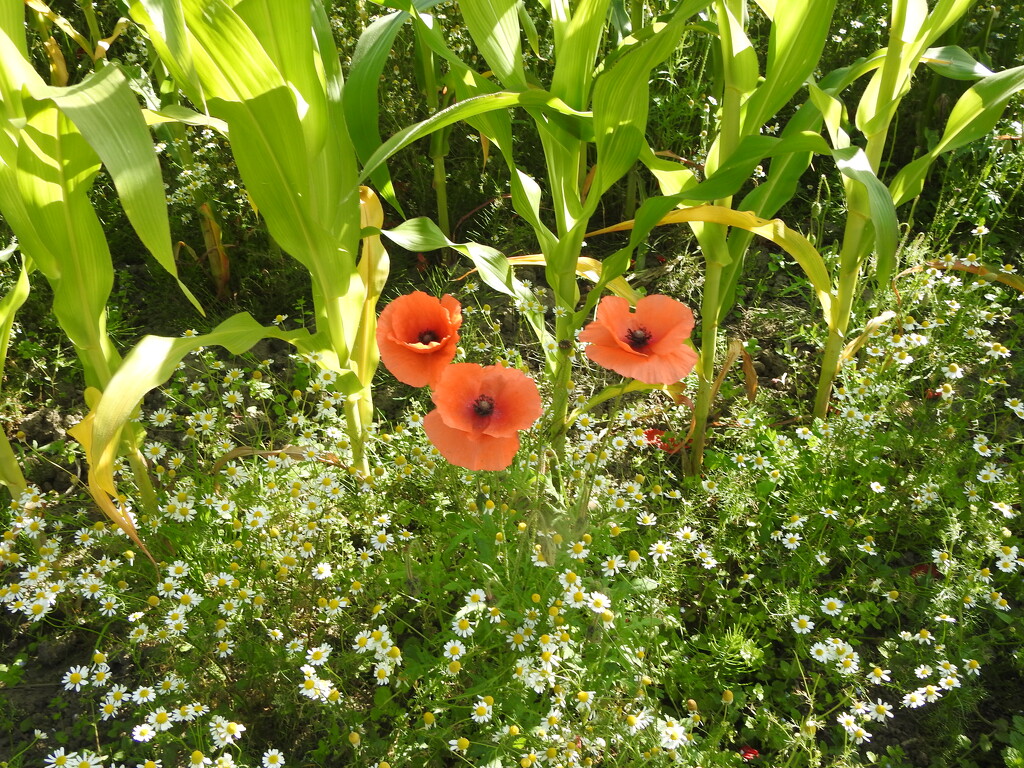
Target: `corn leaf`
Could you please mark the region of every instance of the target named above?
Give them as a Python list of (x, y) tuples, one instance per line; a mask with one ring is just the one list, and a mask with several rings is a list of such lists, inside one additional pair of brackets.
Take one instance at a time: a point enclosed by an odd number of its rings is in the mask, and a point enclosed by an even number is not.
[[(895, 27), (894, 32), (898, 35), (901, 42), (908, 45), (917, 42), (918, 38), (928, 16), (928, 7), (927, 0), (894, 0), (893, 8), (902, 8), (902, 14), (894, 12)], [(902, 25), (900, 21), (900, 15), (902, 15)]]
[(921, 34), (931, 40), (935, 40), (960, 19), (970, 8), (976, 4), (977, 0), (938, 0), (930, 14), (922, 26)]
[(551, 2), (552, 19), (555, 30), (555, 70), (552, 76), (551, 92), (571, 107), (578, 110), (586, 109), (589, 103), (594, 73), (594, 67), (604, 30), (609, 0), (580, 0), (574, 10), (570, 11), (568, 2)]
[(850, 146), (850, 140), (849, 136), (842, 126), (846, 115), (845, 107), (842, 101), (831, 93), (818, 87), (812, 83), (809, 88), (811, 102), (821, 114), (827, 130), (832, 146), (838, 149), (844, 149)]
[(27, 482), (23, 474), (17, 457), (4, 431), (0, 430), (0, 485), (5, 486), (13, 499), (18, 499), (27, 489)]
[(759, 85), (744, 106), (743, 133), (755, 133), (787, 104), (812, 74), (818, 64), (828, 36), (836, 0), (786, 0), (784, 13), (774, 15), (771, 29), (764, 81)]
[(458, 102), (430, 117), (393, 135), (366, 161), (359, 180), (364, 182), (380, 164), (397, 151), (441, 128), (492, 111), (516, 106), (536, 108), (546, 113), (566, 116), (587, 123), (591, 120), (590, 114), (573, 109), (560, 99), (547, 92), (537, 88), (521, 93), (500, 92), (480, 95)]
[[(738, 211), (722, 206), (702, 205), (672, 211), (661, 217), (657, 224), (662, 225), (677, 223), (704, 222), (745, 229), (773, 242), (792, 256), (803, 269), (814, 289), (826, 317), (830, 319), (832, 300), (831, 279), (826, 265), (822, 257), (806, 238), (777, 219), (766, 220), (747, 212)], [(635, 221), (628, 221), (589, 233), (590, 236), (633, 229)]]
[[(72, 433), (85, 449), (90, 468), (89, 485), (94, 498), (107, 500), (101, 507), (118, 523), (118, 516), (111, 514), (112, 505), (109, 500), (117, 495), (113, 474), (114, 463), (122, 436), (146, 393), (166, 382), (186, 355), (204, 346), (219, 345), (234, 354), (241, 354), (263, 338), (276, 338), (292, 343), (303, 352), (318, 352), (325, 356), (325, 362), (338, 370), (336, 357), (332, 358), (321, 336), (313, 336), (304, 330), (286, 332), (273, 326), (264, 327), (246, 313), (241, 313), (223, 322), (207, 334), (182, 338), (146, 336), (130, 351), (102, 393), (97, 393), (88, 418)], [(341, 370), (341, 388), (356, 391), (360, 384), (351, 371)]]
[(532, 51), (539, 58), (543, 58), (541, 51), (538, 31), (535, 23), (527, 10), (523, 1), (517, 2), (517, 10), (522, 27)]
[[(153, 559), (139, 536), (131, 515), (121, 503), (113, 486), (113, 460), (111, 460), (110, 485), (112, 489), (109, 493), (99, 485), (94, 482), (95, 470), (91, 468), (87, 488), (100, 510), (126, 534), (151, 560)], [(77, 424), (68, 430), (68, 434), (80, 443), (92, 468), (92, 460), (95, 455), (93, 433), (93, 427), (95, 423), (95, 414), (91, 412)], [(85, 394), (90, 407), (99, 399), (99, 390), (89, 387)], [(112, 499), (119, 501), (116, 505)]]
[(646, 143), (645, 135), (649, 105), (649, 82), (651, 69), (670, 55), (678, 43), (686, 22), (686, 16), (677, 14), (651, 37), (633, 47), (598, 78), (595, 84), (593, 99), (594, 129), (597, 148), (597, 168), (581, 218), (589, 218), (600, 204), (600, 197), (634, 165)]
[[(71, 151), (82, 152), (82, 157), (61, 155), (65, 144), (81, 147), (71, 134), (48, 143), (39, 135), (34, 150), (26, 150), (24, 140), (12, 139), (22, 144), (21, 157), (28, 162), (38, 161), (41, 168), (74, 167), (81, 159), (99, 157), (111, 175), (128, 218), (142, 241), (158, 261), (178, 282), (179, 287), (197, 309), (202, 311), (198, 301), (178, 279), (172, 250), (162, 176), (150, 136), (136, 100), (120, 70), (111, 64), (91, 74), (80, 84), (67, 88), (46, 86), (17, 50), (17, 45), (0, 30), (0, 61), (4, 62), (3, 89), (11, 94), (12, 100), (4, 102), (5, 111), (12, 117), (25, 113), (22, 98), (13, 99), (15, 90), (20, 89), (36, 103), (30, 109), (36, 109), (47, 103), (54, 105), (74, 123), (75, 133), (84, 137), (89, 147)], [(90, 270), (85, 266), (59, 267), (59, 263), (73, 257), (63, 241), (58, 245), (45, 245), (55, 227), (65, 230), (76, 225), (59, 216), (44, 227), (38, 225), (44, 220), (12, 198), (20, 194), (11, 189), (0, 205), (4, 210), (22, 209), (22, 213), (12, 213), (28, 251), (42, 260), (38, 264), (50, 280), (61, 271)], [(79, 205), (77, 216), (95, 220), (95, 213)], [(35, 188), (36, 182), (21, 173), (20, 185)], [(75, 184), (73, 171), (70, 176), (59, 180), (58, 184)], [(83, 223), (92, 233), (82, 236), (94, 240), (97, 228)], [(21, 162), (8, 155), (7, 162), (12, 169)], [(38, 152), (58, 152), (43, 159)], [(87, 280), (81, 290), (88, 290), (92, 282)], [(58, 122), (51, 122), (50, 127), (56, 131)], [(76, 310), (69, 310), (67, 317), (73, 316)], [(105, 242), (99, 251), (106, 252)]]
[(288, 84), (258, 38), (231, 6), (222, 0), (183, 0), (182, 4), (192, 55), (196, 57), (196, 69), (209, 99), (214, 98), (237, 101), (254, 98), (280, 87), (288, 88)]
[(162, 174), (148, 129), (135, 97), (121, 71), (115, 65), (108, 65), (84, 79), (80, 84), (65, 88), (51, 88), (40, 84), (32, 89), (35, 98), (50, 98), (70, 119), (101, 160), (113, 180), (126, 215), (142, 241), (163, 268), (175, 278), (180, 289), (199, 312), (203, 311), (198, 301), (178, 278), (172, 248)]
[(404, 249), (411, 251), (428, 251), (446, 248), (454, 248), (471, 259), (476, 266), (484, 282), (496, 290), (508, 296), (526, 301), (535, 301), (533, 294), (514, 277), (507, 258), (494, 248), (476, 243), (455, 243), (447, 238), (431, 220), (422, 217), (409, 220), (391, 229), (382, 231), (381, 234)]
[(190, 37), (186, 30), (184, 12), (180, 0), (134, 0), (130, 6), (130, 14), (146, 31), (151, 44), (158, 53), (161, 60), (173, 77), (176, 87), (184, 93), (195, 106), (205, 108), (205, 94), (193, 59)]
[(744, 137), (726, 163), (720, 167), (704, 181), (675, 195), (678, 202), (692, 203), (709, 201), (731, 196), (749, 181), (757, 165), (766, 159), (783, 157), (794, 153), (804, 156), (810, 153), (826, 154), (832, 151), (821, 135), (810, 131), (801, 131), (777, 138), (768, 136), (754, 135)]
[[(30, 291), (29, 274), (31, 270), (31, 260), (23, 256), (21, 268), (17, 279), (0, 301), (0, 372), (4, 371), (15, 315), (18, 310), (28, 298)], [(0, 377), (0, 387), (2, 387), (2, 377)]]
[(532, 291), (514, 276), (508, 259), (499, 250), (476, 243), (456, 243), (448, 239), (433, 222), (425, 218), (415, 218), (407, 221), (389, 230), (383, 230), (380, 234), (409, 251), (426, 251), (451, 248), (469, 258), (477, 269), (483, 282), (495, 290), (520, 302), (529, 321), (542, 340), (549, 338), (540, 305)]
[[(359, 275), (366, 292), (362, 306), (362, 311), (357, 338), (352, 346), (353, 369), (363, 377), (360, 384), (368, 386), (379, 361), (379, 352), (375, 334), (376, 322), (375, 307), (382, 293), (389, 274), (390, 264), (388, 253), (384, 248), (379, 234), (370, 234), (363, 238), (361, 254), (358, 266)], [(382, 206), (376, 194), (368, 186), (361, 187), (361, 225), (364, 232), (368, 229), (379, 231), (383, 225), (384, 217)]]
[(972, 57), (963, 49), (958, 46), (945, 46), (928, 49), (921, 58), (921, 62), (934, 71), (948, 78), (960, 80), (977, 80), (992, 75), (992, 71)]
[(209, 115), (198, 113), (181, 105), (169, 104), (157, 110), (146, 109), (142, 110), (143, 117), (147, 125), (160, 125), (168, 123), (179, 123), (188, 125), (209, 127), (226, 136), (228, 131), (227, 125), (224, 121)]
[(359, 204), (358, 163), (345, 118), (343, 100), (344, 82), (339, 55), (334, 42), (334, 31), (323, 5), (313, 2), (312, 26), (316, 47), (316, 66), (322, 72), (329, 122), (329, 128), (323, 150), (311, 158), (312, 187), (316, 193), (319, 220), (336, 223), (336, 230), (346, 247), (354, 247), (358, 236)]
[[(601, 261), (590, 257), (580, 256), (577, 261), (575, 272), (579, 276), (589, 280), (596, 284), (600, 283), (612, 293), (628, 300), (633, 306), (642, 296), (623, 277), (619, 276), (601, 283), (602, 274), (604, 266)], [(530, 254), (511, 257), (508, 257), (508, 261), (511, 266), (546, 266), (546, 261), (543, 254)]]
[(877, 334), (881, 327), (897, 315), (894, 311), (888, 310), (866, 322), (864, 330), (860, 334), (845, 345), (840, 356), (841, 361), (846, 361), (851, 360), (866, 343)]
[(734, 8), (727, 1), (719, 6), (724, 12), (725, 19), (719, 19), (718, 30), (722, 45), (723, 63), (725, 70), (726, 88), (738, 91), (740, 103), (744, 102), (757, 85), (760, 69), (756, 53), (751, 42), (746, 34), (743, 21), (745, 14), (742, 7)]
[(833, 150), (833, 156), (839, 169), (843, 175), (864, 187), (868, 200), (871, 224), (875, 234), (875, 252), (877, 261), (875, 277), (879, 284), (887, 284), (895, 267), (895, 255), (899, 237), (898, 224), (894, 203), (887, 187), (878, 179), (862, 149), (857, 146)]
[[(27, 45), (25, 31), (26, 27), (24, 7), (19, 3), (1, 3), (0, 8), (0, 31), (4, 32), (12, 42), (16, 51), (20, 53), (22, 59), (28, 60)], [(4, 94), (6, 100), (7, 94)]]
[(114, 360), (117, 356), (106, 335), (105, 322), (106, 302), (113, 284), (113, 270), (107, 242), (88, 195), (99, 164), (99, 160), (72, 123), (52, 104), (44, 102), (31, 105), (35, 110), (21, 131), (15, 164), (17, 189), (24, 207), (14, 214), (29, 216), (30, 226), (24, 226), (5, 212), (26, 253), (50, 282), (54, 292), (53, 312), (83, 359), (88, 384), (101, 387), (112, 373), (99, 360)]
[[(764, 218), (772, 218), (785, 203), (791, 200), (801, 177), (809, 165), (816, 150), (810, 147), (802, 149), (793, 146), (793, 151), (774, 155), (766, 170), (767, 177), (744, 197), (736, 207), (741, 210), (749, 210)], [(812, 135), (820, 135), (821, 115), (811, 104), (805, 103), (789, 121), (784, 128), (780, 137), (785, 143), (795, 136)], [(742, 234), (737, 231), (734, 235)], [(734, 247), (730, 241), (730, 248)]]
[(242, 102), (214, 101), (215, 109), (228, 121), (232, 150), (247, 191), (265, 218), (269, 231), (285, 250), (309, 269), (313, 268), (312, 255), (318, 248), (334, 240), (329, 233), (312, 220), (308, 207), (311, 195), (301, 129), (291, 92), (282, 87)]
[(882, 66), (870, 80), (860, 101), (856, 115), (856, 126), (869, 138), (888, 128), (903, 97), (910, 88), (914, 71), (932, 44), (974, 4), (975, 0), (940, 0), (929, 15), (926, 0), (895, 0), (893, 7), (893, 26), (890, 36), (890, 43)]
[(519, 20), (519, 0), (461, 0), (459, 7), (467, 27), (482, 56), (506, 90), (524, 90), (527, 86), (523, 64)]
[(638, 158), (656, 179), (663, 195), (675, 195), (697, 184), (697, 179), (695, 174), (678, 161), (664, 159), (656, 153), (645, 143)]
[(325, 89), (315, 66), (317, 60), (314, 54), (314, 37), (311, 33), (312, 23), (311, 3), (283, 3), (278, 0), (242, 0), (232, 8), (265, 51), (275, 69), (295, 95), (296, 102), (301, 105), (301, 124), (307, 154), (312, 157), (318, 155), (326, 141), (330, 124)]
[(987, 135), (999, 120), (1010, 98), (1024, 88), (1024, 66), (1006, 70), (982, 79), (963, 94), (952, 109), (941, 139), (928, 153), (913, 161), (902, 169), (890, 184), (891, 195), (897, 206), (921, 194), (930, 167), (937, 157)]
[[(410, 17), (405, 11), (399, 11), (384, 16), (374, 21), (362, 32), (356, 45), (343, 94), (345, 114), (353, 145), (361, 162), (365, 162), (380, 145), (382, 141), (379, 131), (379, 103), (378, 92), (380, 77), (397, 33)], [(374, 172), (371, 178), (386, 200), (401, 211), (393, 192), (387, 166), (381, 165)]]

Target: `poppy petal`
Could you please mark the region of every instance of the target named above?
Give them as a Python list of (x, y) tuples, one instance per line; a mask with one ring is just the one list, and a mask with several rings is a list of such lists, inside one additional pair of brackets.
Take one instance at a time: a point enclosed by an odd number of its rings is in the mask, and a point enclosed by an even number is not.
[(685, 343), (694, 327), (693, 313), (680, 302), (667, 296), (654, 295), (640, 298), (633, 313), (625, 299), (613, 296), (605, 297), (599, 303), (595, 321), (587, 325), (580, 334), (580, 340), (589, 343), (584, 353), (594, 362), (626, 377), (650, 384), (673, 384), (688, 375), (697, 363), (698, 355)]
[(433, 383), (455, 356), (462, 319), (460, 303), (453, 297), (447, 294), (440, 300), (420, 290), (396, 299), (386, 306), (379, 316), (376, 336), (382, 362), (397, 379), (412, 386), (424, 386)]
[(519, 448), (519, 439), (517, 435), (509, 437), (495, 437), (479, 432), (467, 431), (448, 426), (438, 408), (426, 415), (424, 419), (424, 428), (428, 437), (444, 458), (452, 464), (476, 471), (497, 471), (506, 469), (512, 462)]
[[(479, 433), (504, 438), (515, 436), (518, 431), (530, 427), (542, 414), (541, 399), (535, 383), (527, 376), (516, 369), (467, 363), (448, 365), (435, 383), (432, 398), (447, 425), (467, 433)], [(480, 413), (487, 408), (488, 413)]]

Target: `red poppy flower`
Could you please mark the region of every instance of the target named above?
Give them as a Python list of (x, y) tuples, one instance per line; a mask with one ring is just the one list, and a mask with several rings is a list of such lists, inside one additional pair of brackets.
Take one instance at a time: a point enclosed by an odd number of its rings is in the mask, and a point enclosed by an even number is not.
[(484, 367), (476, 364), (461, 363), (447, 366), (434, 385), (432, 398), (437, 408), (425, 417), (424, 428), (431, 441), (450, 463), (473, 470), (502, 470), (509, 466), (519, 448), (518, 432), (531, 426), (542, 413), (541, 398), (535, 383), (519, 370), (495, 366)]
[(910, 576), (916, 579), (923, 577), (927, 577), (932, 579), (937, 580), (942, 578), (942, 574), (936, 566), (932, 563), (922, 563), (913, 567), (910, 571)]
[(461, 306), (455, 298), (446, 294), (440, 300), (421, 291), (417, 291), (397, 298), (385, 307), (379, 317), (376, 336), (382, 362), (399, 381), (417, 387), (432, 384), (454, 358), (459, 337), (458, 331), (462, 323)]
[(682, 445), (678, 438), (670, 435), (666, 437), (666, 430), (655, 428), (644, 430), (644, 437), (646, 442), (658, 448), (671, 454), (675, 454), (681, 449)]
[(595, 321), (587, 325), (579, 336), (580, 341), (590, 342), (585, 351), (588, 358), (599, 365), (647, 384), (674, 384), (692, 371), (698, 360), (697, 354), (685, 343), (694, 327), (694, 319), (691, 311), (683, 304), (668, 296), (652, 295), (639, 299), (634, 312), (630, 312), (629, 302), (622, 297), (608, 296), (602, 298), (598, 306)]

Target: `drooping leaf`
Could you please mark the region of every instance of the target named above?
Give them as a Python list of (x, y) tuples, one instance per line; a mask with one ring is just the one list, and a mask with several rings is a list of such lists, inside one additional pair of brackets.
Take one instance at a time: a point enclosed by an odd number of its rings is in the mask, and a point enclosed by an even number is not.
[(103, 391), (95, 393), (89, 416), (73, 431), (73, 435), (84, 447), (90, 468), (89, 487), (94, 497), (108, 515), (121, 525), (123, 516), (116, 513), (110, 499), (117, 496), (113, 470), (122, 436), (146, 393), (165, 383), (175, 371), (179, 362), (192, 351), (204, 346), (219, 345), (236, 355), (242, 353), (264, 338), (277, 338), (294, 344), (300, 351), (320, 353), (322, 363), (340, 371), (339, 383), (342, 390), (357, 391), (360, 385), (354, 372), (338, 368), (337, 360), (325, 346), (323, 336), (311, 335), (305, 329), (287, 332), (273, 326), (262, 326), (246, 313), (240, 313), (223, 322), (207, 334), (181, 338), (146, 336), (130, 351)]
[[(114, 523), (152, 560), (152, 556), (140, 538), (132, 517), (118, 499), (116, 489), (109, 492), (93, 482), (93, 471), (91, 468), (87, 488), (99, 508)], [(91, 412), (77, 424), (68, 430), (68, 434), (80, 443), (90, 465), (95, 454), (93, 432), (95, 414)], [(85, 393), (88, 402), (93, 403), (99, 399), (99, 390), (90, 387)], [(113, 475), (111, 470), (111, 487), (113, 487)]]
[[(590, 257), (580, 256), (577, 261), (576, 274), (596, 284), (600, 283), (615, 295), (625, 298), (633, 305), (643, 296), (624, 279), (620, 276), (601, 282), (603, 267), (602, 262)], [(531, 254), (511, 257), (507, 257), (509, 264), (513, 266), (544, 266), (546, 262), (543, 254)]]
[(1024, 88), (1024, 67), (1016, 67), (986, 77), (967, 90), (959, 99), (951, 112), (940, 140), (929, 152), (913, 161), (900, 171), (890, 184), (891, 194), (895, 204), (899, 205), (921, 194), (930, 166), (939, 155), (963, 146), (988, 134), (999, 120), (1010, 98)]
[(895, 267), (895, 255), (899, 237), (898, 220), (892, 198), (887, 187), (880, 181), (874, 172), (863, 150), (857, 147), (832, 150), (837, 166), (842, 173), (856, 183), (863, 185), (867, 197), (870, 214), (870, 219), (875, 238), (875, 250), (877, 261), (875, 278), (881, 284), (887, 284)]
[(389, 230), (383, 230), (381, 234), (406, 249), (412, 251), (426, 251), (451, 248), (469, 258), (475, 266), (485, 284), (519, 302), (522, 310), (542, 341), (549, 338), (540, 306), (532, 291), (514, 276), (508, 259), (499, 250), (476, 243), (456, 243), (448, 239), (433, 222), (425, 218), (415, 218)]
[[(660, 225), (690, 222), (705, 222), (744, 229), (772, 241), (794, 258), (804, 271), (812, 285), (826, 317), (831, 319), (832, 305), (831, 279), (826, 265), (820, 254), (803, 235), (790, 228), (779, 219), (765, 220), (747, 212), (738, 211), (722, 206), (703, 205), (671, 211), (665, 215), (656, 223)], [(633, 229), (635, 221), (627, 221), (589, 233), (588, 237), (607, 233)]]
[(120, 69), (114, 65), (108, 65), (86, 77), (81, 83), (67, 88), (39, 87), (33, 90), (36, 98), (50, 98), (72, 121), (101, 160), (113, 180), (126, 215), (144, 244), (164, 269), (175, 278), (180, 289), (198, 311), (204, 312), (198, 301), (178, 277), (171, 245), (171, 239), (162, 174), (151, 136), (137, 101)]
[(452, 105), (427, 119), (400, 131), (391, 137), (366, 161), (359, 180), (364, 182), (382, 162), (396, 152), (435, 130), (488, 112), (517, 106), (535, 108), (554, 114), (566, 115), (576, 120), (589, 123), (591, 119), (590, 113), (575, 110), (548, 92), (538, 89), (534, 89), (521, 93), (498, 92), (473, 97)]
[(921, 62), (937, 73), (949, 78), (959, 80), (977, 80), (992, 75), (992, 71), (976, 60), (960, 46), (943, 46), (935, 48), (928, 49), (921, 58)]

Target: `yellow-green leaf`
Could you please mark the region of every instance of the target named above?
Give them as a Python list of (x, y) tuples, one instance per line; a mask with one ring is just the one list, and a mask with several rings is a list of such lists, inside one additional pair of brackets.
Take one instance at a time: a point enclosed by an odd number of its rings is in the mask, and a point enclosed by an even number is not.
[[(772, 241), (793, 257), (802, 268), (813, 286), (826, 318), (831, 318), (832, 296), (831, 281), (826, 264), (820, 254), (803, 235), (790, 228), (779, 219), (766, 220), (747, 212), (737, 211), (723, 206), (704, 205), (675, 210), (662, 217), (658, 225), (695, 222), (711, 223), (744, 229)], [(628, 221), (589, 233), (588, 236), (633, 229), (634, 221)]]

